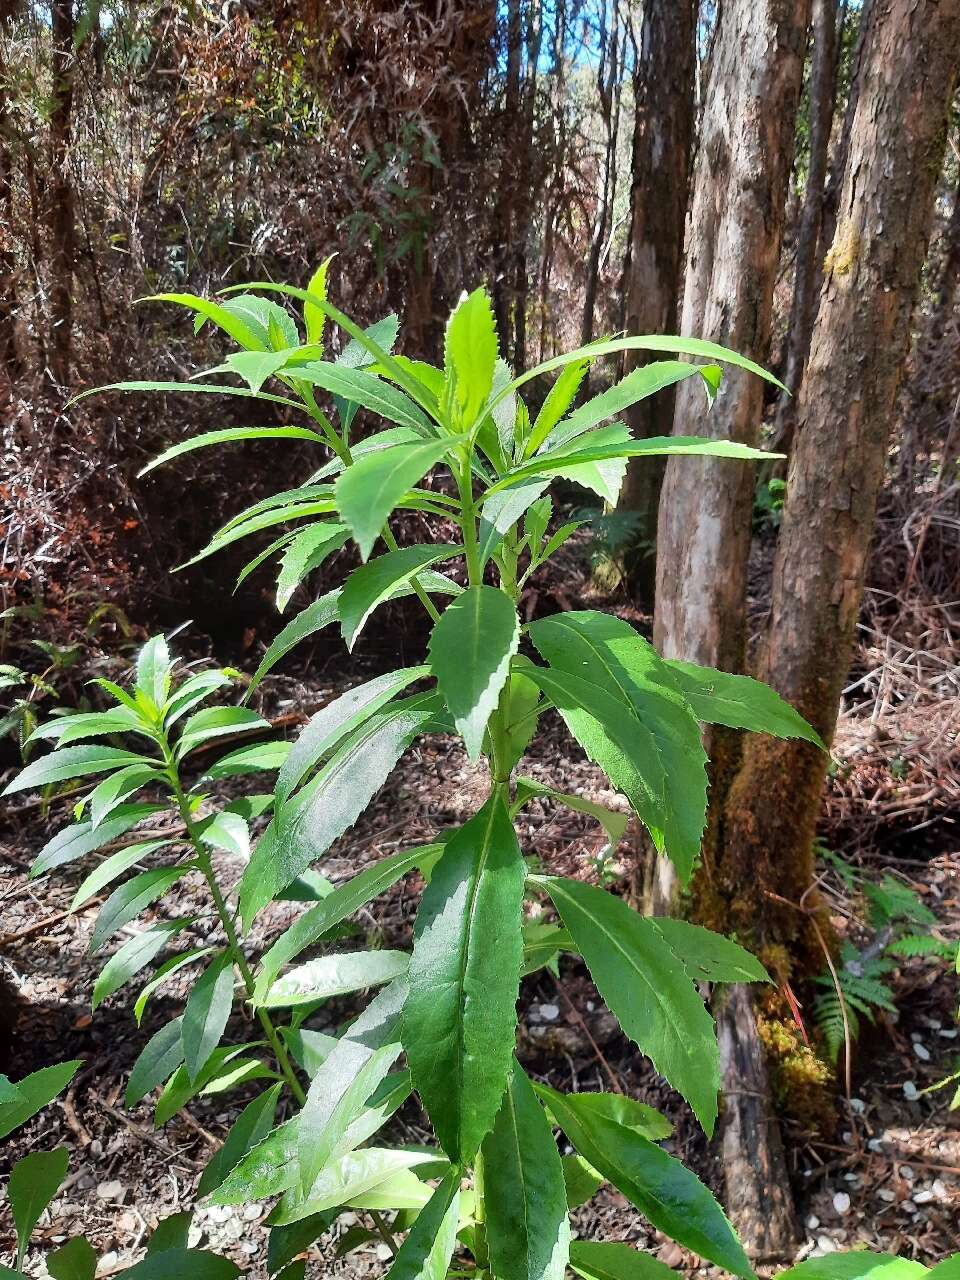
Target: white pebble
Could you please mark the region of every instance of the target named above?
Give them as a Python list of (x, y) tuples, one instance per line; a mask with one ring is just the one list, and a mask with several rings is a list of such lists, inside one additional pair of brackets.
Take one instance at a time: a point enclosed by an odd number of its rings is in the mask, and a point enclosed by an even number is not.
[(245, 1221), (255, 1221), (259, 1219), (263, 1211), (263, 1206), (257, 1203), (249, 1203), (243, 1209), (242, 1216)]
[(945, 1039), (949, 1039), (951, 1040), (957, 1038), (959, 1032), (954, 1028), (949, 1029), (943, 1029), (938, 1032), (939, 1036)]
[(864, 1100), (856, 1097), (850, 1098), (850, 1106), (854, 1113), (860, 1115), (864, 1114), (866, 1107)]
[(112, 1271), (119, 1260), (119, 1254), (115, 1251), (110, 1251), (101, 1256), (97, 1265), (96, 1272), (99, 1275)]
[(817, 1247), (824, 1253), (832, 1253), (837, 1251), (837, 1244), (829, 1237), (825, 1235), (820, 1235), (817, 1240)]
[(837, 1192), (833, 1198), (833, 1205), (836, 1212), (841, 1215), (845, 1215), (849, 1212), (851, 1205), (851, 1200), (849, 1195), (845, 1192)]
[(877, 1191), (878, 1198), (879, 1198), (886, 1203), (892, 1203), (895, 1201), (896, 1197), (895, 1193), (888, 1189), (881, 1189)]
[(934, 1194), (932, 1190), (924, 1190), (916, 1191), (912, 1197), (915, 1204), (920, 1205), (931, 1202), (934, 1198)]
[(806, 1220), (806, 1226), (808, 1230), (815, 1231), (820, 1225), (820, 1219), (814, 1214), (810, 1214)]
[(558, 1006), (554, 1004), (543, 1004), (539, 1006), (539, 1013), (542, 1020), (547, 1021), (553, 1021), (557, 1019), (560, 1011)]
[(947, 1200), (950, 1194), (946, 1184), (940, 1179), (936, 1179), (932, 1185), (932, 1189), (936, 1197), (940, 1200)]
[(918, 1041), (913, 1043), (913, 1048), (916, 1055), (920, 1060), (925, 1062), (930, 1060), (931, 1055), (930, 1052), (923, 1043)]
[(379, 1243), (376, 1247), (375, 1252), (378, 1260), (382, 1262), (390, 1261), (393, 1255), (389, 1247), (386, 1243)]
[(902, 1088), (904, 1096), (908, 1101), (913, 1101), (917, 1100), (919, 1096), (919, 1092), (914, 1081), (909, 1080), (904, 1082)]
[(96, 1198), (103, 1201), (122, 1201), (125, 1194), (125, 1188), (121, 1182), (116, 1180), (100, 1182), (96, 1188)]
[(901, 1166), (899, 1171), (902, 1178), (908, 1181), (912, 1181), (916, 1176), (914, 1169), (910, 1166), (905, 1164)]
[(877, 1138), (871, 1138), (867, 1142), (868, 1149), (874, 1152), (883, 1152), (883, 1143), (881, 1139)]

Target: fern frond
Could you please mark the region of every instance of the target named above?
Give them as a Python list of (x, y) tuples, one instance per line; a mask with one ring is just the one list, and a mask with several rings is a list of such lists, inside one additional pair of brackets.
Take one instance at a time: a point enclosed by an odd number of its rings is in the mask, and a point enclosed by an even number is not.
[(900, 937), (889, 944), (887, 948), (887, 952), (906, 958), (931, 957), (947, 960), (952, 960), (954, 956), (955, 944), (946, 942), (932, 935), (917, 935), (911, 934)]

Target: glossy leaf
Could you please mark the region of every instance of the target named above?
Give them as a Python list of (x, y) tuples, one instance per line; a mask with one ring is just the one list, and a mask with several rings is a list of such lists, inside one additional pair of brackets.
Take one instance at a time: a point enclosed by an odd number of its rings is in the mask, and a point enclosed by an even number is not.
[(650, 919), (649, 923), (660, 933), (693, 980), (721, 983), (748, 982), (770, 982), (771, 978), (759, 960), (731, 939), (683, 920), (667, 917)]
[(336, 889), (292, 924), (274, 943), (262, 957), (253, 998), (255, 1003), (261, 1003), (281, 968), (342, 921), (388, 889), (409, 871), (426, 859), (439, 853), (443, 846), (436, 844), (402, 851), (376, 862)]
[(532, 476), (494, 494), (483, 504), (479, 532), (479, 553), (481, 564), (485, 565), (508, 532), (527, 510), (537, 503), (549, 483), (549, 478)]
[(190, 752), (200, 746), (217, 738), (270, 728), (269, 722), (247, 708), (239, 706), (217, 706), (202, 709), (196, 712), (185, 721), (175, 749), (176, 759), (181, 760)]
[(338, 477), (335, 488), (337, 504), (342, 518), (350, 528), (359, 547), (362, 559), (367, 559), (388, 518), (407, 490), (418, 483), (459, 442), (453, 437), (443, 440), (434, 440), (411, 446), (405, 445), (365, 455)]
[(153, 764), (147, 758), (129, 751), (102, 745), (82, 745), (63, 748), (39, 758), (28, 765), (3, 789), (2, 796), (26, 790), (36, 790), (55, 782), (60, 782), (124, 767), (135, 764)]
[(456, 1171), (451, 1171), (437, 1186), (427, 1204), (418, 1215), (387, 1273), (386, 1280), (444, 1280), (456, 1243), (460, 1194), (459, 1179)]
[(673, 1124), (660, 1112), (623, 1094), (585, 1092), (567, 1095), (574, 1098), (579, 1112), (583, 1117), (601, 1116), (637, 1133), (650, 1141), (660, 1141), (670, 1137), (674, 1130)]
[(603, 1183), (604, 1179), (580, 1156), (575, 1153), (561, 1157), (563, 1169), (567, 1205), (568, 1209), (574, 1209), (588, 1202)]
[(203, 771), (205, 777), (214, 779), (256, 772), (280, 770), (290, 751), (292, 744), (282, 741), (253, 744), (239, 748), (222, 757)]
[(300, 1185), (308, 1194), (337, 1151), (351, 1124), (360, 1116), (364, 1105), (384, 1079), (400, 1053), (399, 1016), (407, 993), (406, 983), (399, 981), (393, 983), (375, 998), (345, 1032), (312, 1079), (306, 1102), (297, 1122), (297, 1150), (300, 1168)]
[(793, 707), (778, 695), (769, 685), (746, 676), (728, 673), (691, 663), (672, 660), (665, 663), (699, 721), (760, 732), (783, 738), (802, 738), (826, 750), (825, 744), (816, 732)]
[(259, 1003), (260, 1007), (273, 1008), (305, 1004), (380, 985), (405, 975), (410, 960), (405, 952), (387, 950), (350, 952), (325, 956), (310, 961), (289, 971), (272, 985)]
[(930, 1271), (918, 1262), (882, 1253), (875, 1254), (865, 1251), (839, 1252), (816, 1258), (810, 1258), (781, 1273), (778, 1280), (860, 1280), (867, 1277), (871, 1280), (918, 1280), (921, 1276), (931, 1280), (955, 1280), (944, 1262)]
[(560, 792), (539, 783), (533, 779), (520, 777), (516, 779), (514, 811), (518, 810), (531, 799), (537, 797), (546, 797), (564, 805), (574, 811), (583, 813), (595, 818), (602, 826), (612, 847), (616, 848), (626, 831), (629, 821), (628, 815), (593, 802), (579, 796)]
[(160, 1220), (147, 1241), (146, 1250), (147, 1254), (161, 1253), (173, 1249), (186, 1249), (188, 1242), (189, 1231), (192, 1221), (192, 1211), (187, 1210), (168, 1215)]
[(58, 716), (37, 727), (27, 738), (24, 745), (29, 745), (39, 740), (55, 740), (62, 747), (85, 738), (125, 733), (137, 730), (143, 731), (142, 722), (125, 707), (117, 707), (106, 712), (94, 713), (81, 713)]
[(372, 373), (338, 363), (319, 362), (304, 365), (296, 369), (296, 378), (322, 388), (346, 401), (362, 406), (386, 420), (415, 430), (421, 436), (433, 434), (433, 425), (414, 401), (401, 391)]
[(569, 1250), (570, 1236), (563, 1168), (552, 1130), (534, 1090), (519, 1064), (515, 1066), (492, 1130), (485, 1138), (482, 1145), (487, 1236), (492, 1272), (501, 1280), (563, 1280)]
[(134, 1006), (134, 1015), (138, 1026), (142, 1023), (143, 1015), (149, 999), (164, 982), (181, 968), (213, 952), (213, 947), (191, 948), (172, 956), (159, 966), (151, 978), (143, 987)]
[(165, 848), (170, 842), (166, 840), (146, 840), (141, 843), (126, 845), (99, 863), (81, 883), (70, 904), (70, 910), (75, 911), (131, 868), (159, 849)]
[(348, 1153), (327, 1165), (312, 1186), (305, 1199), (297, 1193), (287, 1192), (274, 1211), (272, 1221), (282, 1225), (290, 1223), (334, 1207), (348, 1203), (370, 1191), (405, 1169), (410, 1169), (427, 1162), (431, 1157), (418, 1153), (370, 1147)]
[(495, 709), (509, 674), (510, 662), (519, 645), (520, 625), (515, 607), (504, 592), (490, 586), (478, 585), (469, 588), (449, 605), (433, 628), (429, 645), (430, 666), (471, 759), (479, 758), (488, 720)]
[(576, 1149), (601, 1174), (622, 1192), (659, 1231), (744, 1280), (752, 1280), (753, 1270), (725, 1214), (707, 1188), (677, 1160), (634, 1131), (596, 1114), (584, 1114), (575, 1095), (564, 1095), (541, 1085), (537, 1090)]
[(130, 1280), (169, 1280), (173, 1277), (190, 1277), (190, 1280), (235, 1280), (240, 1274), (239, 1268), (228, 1258), (208, 1251), (196, 1249), (171, 1249), (159, 1253), (149, 1254), (141, 1261), (124, 1272)]
[(155, 709), (163, 708), (170, 690), (173, 665), (165, 637), (161, 634), (150, 638), (138, 653), (136, 663), (136, 689)]
[(92, 828), (96, 828), (114, 811), (146, 785), (160, 779), (162, 775), (158, 767), (145, 764), (136, 764), (112, 773), (95, 787), (89, 798), (88, 804)]
[(562, 369), (550, 389), (534, 422), (523, 451), (523, 457), (529, 457), (537, 451), (558, 423), (570, 409), (589, 366), (589, 360), (581, 359), (568, 364)]
[(277, 1103), (283, 1086), (282, 1082), (278, 1082), (245, 1106), (234, 1122), (224, 1141), (208, 1162), (198, 1184), (197, 1195), (203, 1197), (217, 1189), (246, 1153), (261, 1142), (272, 1128)]
[(499, 793), (493, 795), (475, 817), (450, 838), (424, 892), (416, 919), (414, 949), (409, 972), (410, 993), (404, 1008), (403, 1039), (413, 1081), (444, 1150), (455, 1164), (470, 1160), (494, 1122), (512, 1065), (522, 944), (520, 917), (525, 867), (513, 828)]
[(230, 953), (223, 953), (211, 962), (192, 988), (184, 1010), (181, 1033), (184, 1051), (184, 1062), (191, 1081), (195, 1080), (219, 1043), (232, 1010), (234, 982), (233, 962)]
[(245, 700), (249, 699), (261, 681), (277, 663), (301, 641), (337, 620), (340, 589), (336, 588), (316, 600), (287, 624), (269, 646), (247, 688)]
[(356, 639), (369, 617), (378, 606), (392, 598), (399, 586), (409, 583), (421, 571), (437, 563), (462, 553), (463, 548), (456, 544), (438, 544), (426, 546), (410, 546), (391, 551), (355, 569), (349, 576), (343, 586), (339, 603), (339, 611), (343, 640), (351, 651)]
[(688, 1100), (709, 1135), (717, 1118), (717, 1094), (719, 1087), (719, 1058), (713, 1022), (694, 984), (655, 926), (607, 891), (571, 880), (546, 877), (543, 882), (589, 969), (598, 990), (625, 1032), (651, 1059), (659, 1073)]

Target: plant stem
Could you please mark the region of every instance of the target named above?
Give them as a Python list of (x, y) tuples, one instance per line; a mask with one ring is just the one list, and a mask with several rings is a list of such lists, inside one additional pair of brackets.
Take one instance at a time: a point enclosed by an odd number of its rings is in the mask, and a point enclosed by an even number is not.
[[(202, 844), (191, 816), (188, 801), (179, 777), (179, 772), (172, 752), (165, 739), (161, 744), (165, 760), (167, 774), (178, 810), (185, 827), (187, 836), (194, 850), (198, 867), (205, 879), (228, 942), (228, 951), (241, 976), (248, 999), (253, 997), (255, 985), (253, 975), (242, 950), (232, 914), (217, 880), (209, 851)], [(304, 1106), (306, 1095), (297, 1077), (284, 1044), (267, 1011), (258, 1007), (256, 1013), (280, 1070), (298, 1104)]]
[(470, 454), (466, 451), (462, 467), (455, 472), (461, 504), (461, 514), (460, 521), (464, 542), (468, 574), (468, 581), (470, 586), (482, 585), (483, 568), (480, 558), (476, 524), (476, 509), (474, 501), (470, 465)]
[[(439, 621), (440, 614), (415, 575), (410, 581), (413, 590), (431, 618), (435, 622)], [(398, 544), (389, 526), (385, 524), (382, 535), (384, 540), (390, 551), (398, 551)]]
[(377, 1233), (386, 1244), (391, 1251), (391, 1254), (396, 1257), (398, 1250), (395, 1239), (386, 1225), (382, 1216), (378, 1211), (372, 1209), (368, 1211)]

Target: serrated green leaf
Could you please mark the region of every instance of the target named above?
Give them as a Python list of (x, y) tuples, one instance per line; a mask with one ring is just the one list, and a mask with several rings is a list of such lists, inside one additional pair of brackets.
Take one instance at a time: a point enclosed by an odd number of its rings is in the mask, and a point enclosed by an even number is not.
[(367, 559), (390, 514), (406, 492), (419, 481), (460, 442), (459, 438), (451, 437), (444, 440), (433, 440), (415, 445), (403, 445), (365, 455), (338, 477), (335, 487), (337, 505), (342, 519), (349, 526), (358, 545), (362, 560)]
[(145, 730), (142, 722), (126, 707), (119, 707), (106, 712), (70, 714), (56, 717), (37, 727), (24, 741), (25, 747), (39, 740), (56, 740), (60, 748), (83, 738)]
[(85, 745), (62, 748), (38, 759), (26, 766), (3, 790), (2, 795), (7, 795), (26, 790), (36, 790), (55, 782), (60, 782), (124, 767), (135, 764), (150, 764), (155, 763), (142, 755), (109, 746), (95, 745)]
[(460, 302), (451, 315), (447, 325), (445, 339), (445, 363), (447, 376), (453, 383), (454, 396), (459, 407), (464, 425), (468, 428), (473, 425), (491, 391), (498, 354), (497, 332), (490, 300), (485, 290), (481, 286)]
[(668, 918), (651, 918), (649, 923), (658, 930), (693, 980), (720, 983), (749, 982), (771, 982), (770, 976), (759, 960), (732, 940), (709, 930), (680, 919)]
[(213, 952), (213, 947), (191, 948), (172, 956), (159, 967), (151, 978), (143, 987), (134, 1006), (134, 1014), (138, 1027), (141, 1023), (146, 1006), (150, 997), (164, 982), (181, 968)]
[(372, 373), (358, 368), (353, 368), (337, 363), (322, 362), (303, 365), (296, 370), (297, 379), (318, 386), (343, 400), (366, 408), (380, 417), (401, 426), (409, 427), (421, 437), (435, 435), (435, 430), (430, 420), (410, 397)]
[(216, 690), (231, 684), (236, 675), (222, 669), (210, 669), (200, 671), (184, 680), (172, 693), (167, 703), (164, 716), (164, 723), (168, 728), (196, 705)]
[(419, 573), (437, 563), (463, 553), (463, 547), (457, 544), (436, 544), (427, 546), (410, 546), (391, 551), (362, 565), (350, 574), (341, 591), (339, 607), (342, 634), (348, 650), (352, 650), (355, 641), (367, 620), (377, 607), (393, 597), (399, 586), (409, 583)]
[(18, 1160), (12, 1167), (7, 1186), (7, 1195), (11, 1208), (18, 1239), (16, 1266), (20, 1267), (26, 1252), (30, 1235), (44, 1211), (53, 1199), (65, 1179), (69, 1161), (69, 1152), (65, 1147), (49, 1151), (35, 1151)]
[(578, 1093), (567, 1095), (575, 1098), (578, 1110), (583, 1117), (601, 1116), (637, 1133), (650, 1141), (660, 1141), (670, 1137), (674, 1131), (674, 1125), (660, 1112), (623, 1094), (605, 1093)]
[(746, 676), (727, 673), (685, 662), (671, 660), (665, 663), (699, 721), (765, 733), (784, 738), (802, 738), (826, 750), (826, 746), (816, 732), (793, 707), (779, 696), (770, 686)]
[(381, 950), (350, 952), (319, 957), (289, 971), (269, 987), (258, 1007), (272, 1008), (289, 1007), (318, 1001), (379, 985), (405, 975), (409, 962), (408, 954), (400, 951)]
[(239, 748), (222, 757), (204, 771), (204, 777), (214, 779), (256, 772), (279, 770), (288, 756), (292, 744), (284, 741), (276, 741), (253, 744)]
[(276, 817), (262, 836), (243, 875), (240, 886), (241, 916), (248, 924), (259, 910), (307, 868), (354, 822), (389, 775), (402, 753), (436, 712), (440, 700), (435, 693), (426, 693), (386, 705), (343, 741), (326, 764), (285, 809), (281, 824)]
[(523, 458), (529, 458), (537, 451), (572, 405), (589, 365), (589, 360), (583, 359), (567, 365), (563, 368), (551, 387), (534, 422), (523, 449)]
[(172, 1075), (183, 1060), (183, 1042), (180, 1037), (181, 1017), (166, 1023), (147, 1041), (133, 1066), (123, 1098), (125, 1107), (133, 1107), (150, 1092)]
[(366, 868), (346, 883), (336, 889), (298, 919), (279, 937), (262, 957), (253, 998), (255, 1004), (260, 1003), (282, 967), (342, 921), (388, 889), (410, 870), (419, 865), (425, 858), (438, 854), (443, 846), (437, 844), (398, 852)]
[(258, 730), (270, 729), (270, 723), (246, 707), (238, 706), (217, 706), (202, 709), (196, 712), (185, 721), (175, 748), (176, 759), (181, 760), (191, 751), (203, 744), (220, 737)]
[(23, 1124), (50, 1102), (67, 1086), (82, 1064), (81, 1060), (72, 1060), (38, 1070), (15, 1082), (16, 1097), (7, 1101), (0, 1101), (0, 1139), (4, 1138)]
[(92, 827), (96, 829), (108, 816), (133, 795), (149, 783), (157, 781), (163, 776), (158, 767), (137, 764), (121, 769), (107, 777), (95, 787), (89, 798), (88, 805)]
[(702, 437), (654, 437), (644, 440), (633, 440), (631, 444), (605, 443), (591, 445), (588, 437), (579, 437), (576, 449), (571, 443), (548, 453), (542, 452), (530, 461), (509, 471), (486, 491), (484, 500), (528, 476), (555, 474), (568, 467), (617, 459), (676, 455), (716, 457), (747, 461), (771, 460), (775, 455), (729, 440), (715, 440)]
[(192, 1221), (192, 1211), (184, 1210), (159, 1220), (158, 1224), (147, 1240), (146, 1251), (148, 1255), (165, 1252), (174, 1249), (187, 1249), (189, 1231)]
[(564, 1095), (544, 1086), (535, 1087), (574, 1146), (589, 1163), (619, 1190), (659, 1229), (672, 1239), (745, 1280), (752, 1280), (753, 1270), (727, 1218), (707, 1188), (679, 1162), (638, 1133), (600, 1115), (583, 1113), (575, 1095)]
[(96, 1252), (85, 1237), (77, 1236), (47, 1256), (46, 1265), (48, 1273), (55, 1280), (94, 1280), (98, 1260)]
[(676, 1280), (677, 1273), (657, 1259), (626, 1244), (614, 1242), (591, 1242), (578, 1240), (572, 1243), (570, 1253), (570, 1268), (584, 1280)]
[(549, 483), (549, 479), (535, 476), (521, 481), (495, 494), (483, 506), (479, 530), (478, 547), (481, 564), (485, 565), (507, 533), (526, 511), (537, 503)]
[(300, 642), (338, 619), (339, 587), (316, 600), (287, 624), (275, 638), (268, 648), (248, 686), (245, 696), (245, 701), (249, 699), (261, 681), (278, 662)]
[[(559, 671), (606, 694), (620, 709), (617, 715), (588, 706), (586, 710), (600, 716), (603, 734), (628, 753), (629, 762), (645, 784), (639, 793), (634, 778), (625, 778), (631, 789), (617, 780), (622, 770), (614, 758), (612, 774), (603, 761), (612, 755), (600, 742), (592, 743), (597, 759), (616, 785), (626, 793), (660, 849), (658, 834), (662, 832), (662, 847), (676, 866), (682, 883), (687, 884), (698, 856), (706, 815), (706, 760), (698, 724), (660, 656), (626, 621), (596, 611), (572, 611), (535, 622), (529, 627), (532, 641), (555, 673)], [(578, 739), (577, 710), (570, 711), (547, 689)]]
[(287, 545), (282, 556), (277, 581), (276, 603), (278, 611), (283, 612), (300, 583), (332, 554), (344, 546), (350, 535), (344, 525), (328, 522), (309, 526), (299, 531)]
[(708, 1134), (712, 1133), (717, 1114), (717, 1096), (720, 1080), (718, 1051), (713, 1022), (695, 986), (656, 927), (610, 893), (576, 881), (546, 877), (542, 881), (586, 963), (600, 993), (628, 1036), (649, 1056), (660, 1074), (688, 1100)]
[(509, 673), (510, 661), (519, 646), (520, 624), (515, 607), (507, 594), (489, 585), (471, 586), (449, 605), (433, 628), (429, 644), (430, 666), (471, 759), (479, 758), (487, 723), (498, 702)]
[(133, 828), (145, 818), (162, 811), (165, 806), (156, 804), (122, 805), (106, 820), (95, 829), (89, 820), (70, 825), (56, 834), (41, 850), (31, 868), (29, 876), (33, 879), (97, 850)]
[(567, 1264), (570, 1236), (563, 1168), (550, 1125), (535, 1092), (517, 1062), (492, 1129), (482, 1143), (487, 1237), (492, 1271), (500, 1280), (562, 1280)]
[(394, 671), (365, 682), (347, 691), (314, 714), (303, 728), (281, 768), (275, 790), (278, 808), (281, 809), (309, 771), (332, 750), (342, 739), (361, 725), (398, 693), (415, 681), (428, 674), (429, 668), (424, 665)]
[(306, 1198), (302, 1198), (298, 1188), (296, 1193), (287, 1192), (273, 1212), (272, 1221), (282, 1226), (335, 1207), (353, 1202), (403, 1171), (428, 1162), (432, 1157), (421, 1153), (370, 1147), (350, 1152), (329, 1163), (312, 1186)]
[(242, 347), (251, 350), (265, 350), (268, 346), (259, 332), (244, 318), (237, 304), (237, 300), (233, 300), (233, 306), (215, 303), (193, 294), (183, 293), (162, 293), (145, 297), (139, 301), (148, 302), (170, 302), (193, 311), (204, 320), (209, 320), (231, 337)]
[(557, 791), (538, 782), (534, 779), (517, 777), (515, 787), (515, 796), (513, 811), (517, 811), (531, 799), (535, 797), (546, 797), (554, 800), (575, 811), (594, 817), (602, 826), (612, 847), (616, 847), (625, 834), (629, 821), (628, 815), (588, 800), (582, 797)]
[(154, 924), (126, 941), (107, 961), (96, 980), (92, 997), (92, 1010), (96, 1010), (100, 1004), (139, 972), (168, 945), (171, 939), (187, 925), (187, 919)]
[(158, 709), (163, 707), (169, 694), (173, 665), (166, 640), (162, 634), (150, 638), (138, 653), (136, 664), (136, 691), (142, 694), (152, 706)]
[(872, 1280), (918, 1280), (922, 1276), (929, 1280), (955, 1280), (955, 1275), (960, 1274), (954, 1266), (954, 1275), (950, 1275), (950, 1269), (941, 1270), (946, 1264), (929, 1270), (918, 1262), (882, 1253), (877, 1254), (858, 1251), (833, 1253), (822, 1257), (808, 1259), (780, 1274), (779, 1280), (858, 1280), (862, 1277), (868, 1277)]
[(192, 988), (184, 1011), (181, 1032), (184, 1051), (184, 1061), (190, 1080), (195, 1081), (221, 1039), (232, 1009), (234, 984), (233, 957), (228, 953), (223, 953), (212, 961)]
[(336, 1154), (342, 1154), (342, 1144), (351, 1126), (361, 1115), (364, 1105), (385, 1078), (401, 1051), (399, 1028), (400, 1014), (407, 992), (406, 982), (395, 981), (377, 996), (341, 1037), (312, 1079), (306, 1102), (298, 1118), (296, 1147), (298, 1155), (300, 1186), (308, 1194)]
[(572, 1210), (588, 1202), (600, 1187), (604, 1180), (583, 1157), (575, 1153), (560, 1157), (563, 1169), (567, 1207)]
[(169, 841), (160, 839), (125, 846), (103, 860), (94, 869), (81, 883), (71, 903), (70, 910), (75, 911), (109, 884), (152, 853), (167, 846)]
[(162, 895), (188, 871), (186, 867), (164, 867), (138, 874), (114, 891), (106, 901), (101, 910), (91, 936), (89, 950), (92, 954), (111, 936), (132, 920)]
[(259, 1059), (241, 1056), (249, 1045), (235, 1046), (218, 1046), (212, 1053), (195, 1079), (191, 1080), (185, 1066), (181, 1064), (165, 1084), (156, 1105), (154, 1123), (156, 1128), (162, 1127), (193, 1098), (201, 1094), (209, 1095), (225, 1091), (256, 1080), (277, 1079), (277, 1073), (266, 1067)]
[(510, 819), (499, 794), (493, 795), (474, 818), (451, 837), (433, 871), (418, 910), (402, 1034), (413, 1081), (444, 1150), (455, 1164), (470, 1160), (494, 1122), (512, 1064), (522, 946), (520, 919), (525, 867)]
[(261, 1142), (272, 1128), (277, 1103), (283, 1083), (278, 1081), (243, 1109), (231, 1127), (222, 1145), (208, 1161), (197, 1187), (197, 1196), (203, 1197), (217, 1189), (246, 1153)]
[[(570, 480), (595, 493), (610, 507), (616, 507), (628, 465), (627, 458), (620, 456), (584, 461), (554, 469), (552, 473), (555, 478)], [(592, 432), (590, 438), (592, 447), (607, 446), (629, 446), (632, 442), (632, 435), (627, 427), (619, 425)]]
[(201, 449), (238, 441), (255, 440), (280, 440), (284, 439), (307, 440), (315, 443), (326, 444), (325, 437), (310, 428), (293, 426), (275, 427), (248, 427), (230, 428), (206, 432), (190, 437), (171, 446), (155, 458), (138, 472), (139, 478), (185, 454)]
[(386, 1280), (444, 1280), (456, 1243), (459, 1207), (459, 1177), (455, 1170), (447, 1174), (434, 1191), (429, 1201), (418, 1215), (391, 1265)]

